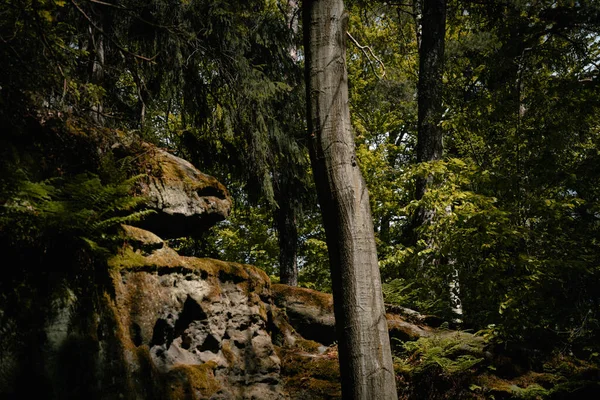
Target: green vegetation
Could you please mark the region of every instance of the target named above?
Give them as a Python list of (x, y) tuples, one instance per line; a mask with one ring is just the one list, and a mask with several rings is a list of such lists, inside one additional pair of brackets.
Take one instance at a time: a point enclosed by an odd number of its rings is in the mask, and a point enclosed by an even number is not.
[(480, 337), (464, 333), (442, 333), (438, 335), (413, 342), (404, 343), (403, 348), (396, 358), (395, 367), (400, 381), (399, 390), (401, 398), (458, 399), (506, 399), (581, 398), (593, 397), (598, 389), (598, 366), (593, 363), (582, 361), (570, 356), (555, 354), (549, 357), (545, 362), (525, 368), (522, 364), (531, 361), (516, 358), (508, 358), (500, 352), (491, 353), (488, 343)]

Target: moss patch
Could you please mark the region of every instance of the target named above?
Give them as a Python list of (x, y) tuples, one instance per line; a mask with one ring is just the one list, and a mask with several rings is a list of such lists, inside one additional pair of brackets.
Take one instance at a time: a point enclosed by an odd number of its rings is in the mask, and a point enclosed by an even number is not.
[(195, 400), (208, 398), (221, 389), (221, 385), (215, 377), (213, 372), (216, 367), (216, 362), (210, 362), (200, 365), (176, 365), (168, 374), (169, 385), (167, 394), (168, 399), (177, 400), (186, 399)]
[(115, 269), (124, 269), (137, 268), (141, 266), (145, 265), (146, 261), (145, 257), (139, 252), (135, 252), (131, 247), (127, 247), (118, 252), (118, 254), (112, 257), (108, 261), (108, 267)]
[(309, 353), (317, 353), (319, 349), (320, 348), (324, 346), (317, 342), (312, 340), (308, 340), (301, 338), (297, 338), (294, 344), (294, 347), (300, 350), (305, 351)]
[(221, 350), (223, 355), (227, 361), (229, 365), (229, 366), (233, 366), (236, 359), (236, 357), (232, 349), (231, 341), (227, 340), (222, 343), (222, 345)]
[(490, 373), (486, 373), (478, 376), (476, 382), (480, 392), (500, 398), (519, 399), (567, 399), (600, 398), (600, 373), (597, 365), (563, 355), (557, 355), (543, 365), (544, 372), (534, 371), (528, 371), (516, 377), (509, 379), (499, 377)]
[(187, 187), (190, 191), (201, 191), (207, 188), (211, 188), (218, 197), (224, 198), (229, 195), (226, 189), (215, 177), (204, 174), (197, 170), (190, 164), (179, 159), (165, 151), (155, 147), (147, 143), (143, 143), (144, 152), (142, 155), (141, 163), (146, 166), (146, 169), (151, 171), (152, 176), (166, 182), (175, 182), (180, 183)]
[(223, 282), (232, 282), (243, 288), (248, 292), (254, 291), (260, 293), (265, 289), (270, 289), (270, 280), (267, 274), (258, 268), (250, 265), (228, 262), (207, 258), (186, 257), (178, 255), (176, 251), (166, 246), (154, 251), (149, 255), (145, 255), (139, 250), (135, 250), (129, 246), (125, 246), (114, 256), (108, 262), (110, 267), (117, 270), (137, 270), (151, 272), (173, 272), (172, 269), (179, 269), (183, 272), (200, 272), (202, 278), (214, 277)]
[(129, 225), (121, 225), (121, 235), (126, 242), (132, 246), (135, 250), (139, 249), (143, 251), (147, 254), (163, 247), (165, 242), (160, 237), (149, 231)]
[(284, 307), (287, 301), (293, 300), (308, 305), (312, 305), (319, 308), (324, 309), (324, 312), (333, 313), (333, 299), (332, 295), (309, 289), (296, 287), (280, 284), (273, 284), (272, 288), (274, 299), (277, 305)]
[(337, 355), (337, 351), (332, 347), (329, 351), (321, 355), (307, 353), (307, 350), (316, 350), (316, 347), (321, 346), (318, 343), (302, 339), (299, 339), (297, 344), (293, 348), (280, 347), (276, 347), (277, 353), (281, 360), (281, 371), (286, 392), (289, 393), (292, 399), (341, 399), (341, 390), (339, 365)]

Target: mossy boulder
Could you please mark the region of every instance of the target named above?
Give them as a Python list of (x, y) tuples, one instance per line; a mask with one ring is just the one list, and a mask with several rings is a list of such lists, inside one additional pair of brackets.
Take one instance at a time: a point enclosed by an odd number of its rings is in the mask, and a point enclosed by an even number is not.
[(198, 235), (205, 231), (216, 223), (228, 217), (231, 209), (232, 201), (226, 188), (213, 177), (199, 171), (190, 163), (164, 150), (144, 142), (140, 147), (136, 147), (140, 172), (146, 175), (145, 179), (141, 180), (139, 186), (139, 195), (147, 198), (145, 207), (157, 211), (140, 222), (139, 226), (155, 233), (164, 238), (172, 238)]
[(252, 266), (203, 258), (183, 257), (165, 244), (150, 253), (145, 252), (144, 238), (155, 244), (157, 239), (138, 230), (125, 228), (126, 234), (133, 234), (127, 245), (109, 261), (115, 294), (114, 303), (121, 333), (120, 339), (129, 358), (137, 365), (137, 349), (146, 348), (152, 368), (159, 373), (170, 398), (244, 398), (244, 393), (251, 393), (263, 399), (283, 399), (283, 390), (280, 375), (280, 360), (274, 349), (269, 330), (272, 323), (272, 310), (269, 277), (262, 271)]
[(299, 340), (295, 345), (277, 348), (277, 352), (281, 358), (282, 364), (281, 372), (284, 382), (285, 390), (289, 395), (291, 400), (318, 399), (341, 399), (340, 373), (338, 359), (337, 346), (324, 348), (317, 342), (306, 340)]
[(308, 289), (279, 284), (274, 284), (272, 290), (275, 304), (285, 312), (290, 323), (294, 328), (302, 337), (316, 341), (325, 345), (330, 345), (336, 341), (335, 328), (335, 319), (333, 311), (333, 300), (331, 295)]

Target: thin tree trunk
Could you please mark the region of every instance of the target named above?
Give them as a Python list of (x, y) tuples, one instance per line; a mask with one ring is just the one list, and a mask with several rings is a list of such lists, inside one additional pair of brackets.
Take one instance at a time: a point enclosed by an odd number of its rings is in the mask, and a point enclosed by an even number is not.
[[(278, 233), (279, 251), (279, 270), (280, 282), (292, 286), (298, 286), (298, 271), (297, 260), (298, 238), (297, 223), (296, 216), (298, 207), (294, 197), (288, 194), (295, 193), (289, 186), (289, 177), (283, 172), (276, 175), (277, 182), (275, 188), (276, 192), (275, 194), (278, 207), (275, 211), (276, 227)], [(288, 0), (285, 10), (286, 18), (288, 26), (292, 35), (296, 36), (298, 29), (298, 4), (297, 0)], [(289, 50), (290, 56), (293, 60), (295, 64), (298, 60), (298, 50), (294, 43), (291, 43)]]
[(421, 48), (422, 27), (421, 23), (422, 17), (422, 0), (413, 0), (412, 5), (412, 12), (415, 24), (415, 29), (417, 48)]
[[(417, 125), (418, 131), (416, 153), (417, 163), (434, 161), (442, 159), (443, 149), (443, 134), (440, 124), (443, 112), (442, 105), (442, 80), (445, 39), (446, 0), (414, 0), (413, 4), (419, 50), (419, 77), (417, 89), (418, 95), (418, 118)], [(433, 210), (422, 207), (418, 207), (406, 228), (404, 241), (407, 246), (415, 246), (418, 240), (417, 229), (433, 220), (434, 216)], [(415, 200), (421, 200), (431, 182), (431, 176), (417, 177), (415, 184)]]
[(348, 100), (347, 75), (345, 59), (347, 17), (342, 0), (305, 0), (304, 5), (304, 25), (309, 137), (312, 165), (326, 233), (330, 260), (337, 334), (339, 339), (339, 353), (343, 398), (364, 400), (397, 399), (393, 366), (378, 264), (368, 191), (356, 160), (354, 138), (351, 127)]
[[(434, 161), (442, 159), (443, 151), (443, 132), (440, 124), (443, 116), (442, 95), (442, 82), (445, 45), (446, 14), (447, 8), (446, 0), (422, 0), (421, 40), (419, 51), (420, 58), (419, 69), (418, 96), (418, 124), (417, 163)], [(463, 311), (460, 296), (459, 274), (455, 266), (455, 261), (450, 255), (446, 260), (452, 268), (448, 286), (451, 310), (454, 316), (453, 321), (457, 324), (461, 324)], [(413, 223), (413, 230), (422, 225), (431, 223), (435, 216), (434, 210), (418, 207)], [(417, 177), (415, 198), (418, 200), (422, 199), (431, 184), (431, 177)], [(445, 209), (446, 214), (453, 211), (450, 206)], [(436, 259), (433, 263), (439, 265), (442, 260)], [(413, 233), (416, 243), (417, 236)]]
[(456, 325), (460, 327), (463, 322), (463, 311), (462, 302), (460, 296), (461, 296), (459, 276), (458, 270), (455, 266), (455, 260), (451, 258), (448, 261), (448, 263), (451, 267), (451, 274), (448, 287), (449, 291), (450, 299), (450, 305), (453, 316), (452, 322)]
[[(104, 83), (105, 51), (104, 36), (98, 32), (90, 25), (89, 27), (90, 43), (90, 51), (92, 55), (90, 70), (90, 82), (101, 87)], [(104, 122), (103, 105), (101, 100), (91, 106), (92, 112), (92, 119), (98, 124), (103, 126)], [(91, 14), (97, 26), (104, 26), (104, 16), (102, 11), (96, 7), (92, 9), (93, 13)]]
[[(294, 286), (298, 286), (297, 250), (298, 246), (298, 236), (296, 218), (296, 209), (293, 196), (287, 198), (286, 193), (290, 192), (284, 189), (284, 183), (278, 182), (276, 188), (276, 199), (279, 207), (275, 210), (276, 228), (278, 232), (278, 238), (280, 253), (279, 252), (280, 283)], [(279, 176), (280, 180), (285, 178)]]
[[(298, 4), (298, 0), (287, 0), (287, 15), (288, 27), (291, 31), (295, 38), (298, 31), (298, 11), (299, 7)], [(290, 55), (295, 63), (298, 61), (298, 50), (296, 46), (292, 44), (289, 50)]]

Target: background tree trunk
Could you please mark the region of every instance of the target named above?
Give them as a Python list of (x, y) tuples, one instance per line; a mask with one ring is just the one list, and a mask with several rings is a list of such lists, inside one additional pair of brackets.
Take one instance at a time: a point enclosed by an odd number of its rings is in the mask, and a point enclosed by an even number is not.
[[(445, 40), (446, 12), (446, 0), (414, 0), (413, 5), (419, 49), (419, 77), (417, 87), (418, 119), (417, 123), (418, 133), (417, 138), (416, 159), (417, 163), (434, 161), (442, 159), (443, 149), (443, 134), (440, 123), (443, 114), (442, 103), (442, 81)], [(419, 238), (415, 230), (434, 219), (433, 210), (422, 207), (418, 207), (411, 219), (404, 232), (404, 243), (409, 246), (415, 246)], [(431, 182), (431, 176), (417, 177), (415, 184), (415, 200), (421, 200)]]
[[(441, 160), (443, 155), (443, 131), (440, 125), (443, 114), (442, 94), (443, 84), (443, 68), (444, 62), (447, 0), (422, 0), (421, 39), (419, 50), (418, 113), (417, 163)], [(460, 299), (460, 288), (458, 271), (455, 266), (455, 261), (450, 255), (445, 261), (452, 266), (449, 287), (450, 309), (454, 316), (453, 322), (458, 324), (462, 323), (462, 303)], [(431, 223), (434, 216), (434, 210), (419, 207), (414, 218), (412, 230), (414, 230), (423, 225)], [(431, 184), (431, 177), (417, 177), (415, 199), (421, 200)], [(445, 260), (435, 259), (430, 261), (438, 266)], [(447, 206), (445, 213), (452, 212), (451, 207)], [(414, 244), (418, 239), (417, 235), (413, 232)]]
[[(88, 50), (91, 56), (90, 61), (90, 82), (98, 86), (103, 86), (105, 83), (105, 47), (104, 36), (99, 32), (90, 24), (88, 27), (89, 35), (89, 41)], [(104, 113), (102, 101), (99, 100), (91, 106), (92, 111), (91, 114), (93, 121), (100, 125), (104, 125)], [(96, 26), (104, 27), (105, 20), (103, 11), (98, 7), (92, 7), (91, 12), (92, 18)]]
[(339, 352), (343, 398), (370, 400), (397, 398), (389, 338), (387, 328), (368, 192), (355, 156), (355, 145), (350, 120), (345, 55), (347, 17), (342, 0), (317, 0), (303, 2), (308, 112), (308, 127), (312, 166), (325, 228), (330, 259), (337, 333), (339, 340)]
[(292, 191), (285, 180), (286, 178), (280, 175), (275, 187), (275, 194), (277, 203), (277, 207), (275, 211), (275, 221), (278, 234), (279, 250), (279, 261), (280, 283), (292, 286), (298, 286), (298, 281), (297, 252), (298, 246), (298, 233), (296, 221), (297, 206), (295, 203), (295, 196), (288, 196)]
[[(279, 167), (282, 171), (275, 173), (274, 188), (275, 198), (277, 205), (274, 211), (275, 224), (278, 235), (279, 253), (279, 271), (280, 283), (292, 286), (298, 286), (298, 266), (297, 262), (298, 242), (298, 236), (297, 217), (299, 210), (298, 192), (294, 186), (297, 182), (291, 168), (284, 163)], [(287, 0), (286, 6), (280, 5), (281, 9), (285, 16), (290, 35), (295, 39), (298, 33), (299, 4), (297, 0)], [(295, 65), (298, 63), (298, 50), (295, 40), (291, 40), (288, 49), (289, 54)], [(292, 131), (287, 133), (293, 135)]]
[[(423, 0), (421, 39), (419, 51), (418, 116), (417, 163), (441, 160), (443, 151), (443, 134), (440, 125), (443, 113), (442, 102), (442, 79), (445, 43), (446, 9), (446, 0)], [(420, 200), (424, 195), (429, 179), (423, 178), (416, 181), (416, 199)]]

